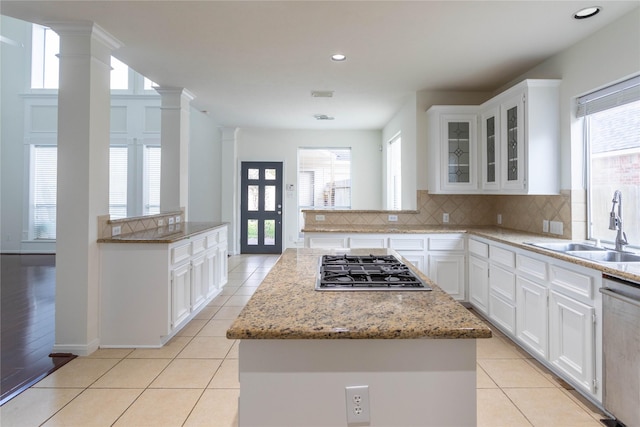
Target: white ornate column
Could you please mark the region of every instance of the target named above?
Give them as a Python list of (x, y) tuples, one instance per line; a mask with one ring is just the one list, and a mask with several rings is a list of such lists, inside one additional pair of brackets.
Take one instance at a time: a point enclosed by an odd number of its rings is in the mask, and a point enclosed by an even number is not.
[(238, 128), (222, 128), (221, 161), (221, 221), (229, 223), (228, 232), (228, 249), (230, 254), (238, 254), (239, 224), (239, 202), (238, 195), (239, 191), (238, 182), (238, 169), (237, 146), (236, 136)]
[(188, 175), (189, 165), (188, 161), (189, 149), (190, 103), (195, 97), (184, 88), (166, 87), (156, 87), (157, 92), (161, 95), (161, 174), (160, 197), (160, 212), (178, 211), (181, 207), (185, 207), (185, 218), (188, 219), (188, 205), (189, 195)]
[(54, 22), (48, 24), (60, 37), (58, 111), (57, 225), (56, 260), (56, 327), (54, 351), (86, 355), (97, 349), (99, 344), (99, 287), (100, 279), (97, 217), (108, 213), (110, 114), (110, 54), (122, 44), (94, 23)]

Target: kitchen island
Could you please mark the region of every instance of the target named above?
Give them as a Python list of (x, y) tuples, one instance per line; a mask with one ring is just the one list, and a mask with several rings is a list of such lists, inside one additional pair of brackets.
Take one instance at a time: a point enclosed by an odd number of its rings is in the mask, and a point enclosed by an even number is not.
[(413, 292), (393, 291), (319, 292), (314, 289), (319, 259), (322, 255), (339, 253), (384, 255), (397, 253), (388, 249), (327, 250), (323, 249), (287, 249), (227, 332), (227, 338), (240, 340), (240, 383), (239, 426), (347, 426), (347, 403), (344, 388), (352, 386), (368, 386), (370, 423), (348, 425), (392, 426), (474, 426), (476, 422), (476, 339), (491, 337), (490, 329), (421, 273), (413, 269), (434, 290)]

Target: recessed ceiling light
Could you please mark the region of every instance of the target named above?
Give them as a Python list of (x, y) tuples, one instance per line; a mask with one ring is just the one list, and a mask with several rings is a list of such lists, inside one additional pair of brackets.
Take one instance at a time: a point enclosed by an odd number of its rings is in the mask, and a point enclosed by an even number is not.
[(600, 12), (602, 8), (599, 6), (593, 6), (591, 7), (587, 7), (582, 9), (578, 11), (573, 15), (574, 19), (585, 19), (594, 16)]
[(334, 120), (334, 117), (326, 115), (327, 114), (316, 114), (314, 116), (316, 120)]
[(338, 62), (347, 60), (346, 59), (346, 55), (342, 54), (333, 54), (331, 57), (332, 60)]
[(319, 98), (329, 98), (333, 97), (333, 91), (312, 91), (311, 94), (312, 97)]

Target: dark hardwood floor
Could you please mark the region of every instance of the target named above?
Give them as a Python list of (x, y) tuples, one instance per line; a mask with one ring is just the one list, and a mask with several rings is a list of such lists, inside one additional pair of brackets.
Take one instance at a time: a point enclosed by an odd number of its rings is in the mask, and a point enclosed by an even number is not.
[(0, 329), (0, 368), (1, 374), (0, 405), (4, 403), (31, 385), (73, 358), (73, 355), (50, 356), (55, 341), (55, 255), (4, 255), (0, 256), (0, 298), (1, 302)]

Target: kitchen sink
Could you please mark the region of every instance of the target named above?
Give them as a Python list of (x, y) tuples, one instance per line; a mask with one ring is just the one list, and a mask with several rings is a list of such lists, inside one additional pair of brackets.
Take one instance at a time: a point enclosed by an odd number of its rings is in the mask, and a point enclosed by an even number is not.
[(604, 250), (606, 251), (567, 251), (566, 254), (593, 261), (598, 262), (622, 263), (633, 262), (640, 262), (640, 255), (631, 253), (612, 251)]
[(605, 252), (606, 249), (582, 243), (570, 242), (567, 243), (563, 242), (556, 242), (552, 243), (528, 243), (531, 245), (546, 249), (565, 253), (571, 251), (582, 251)]

